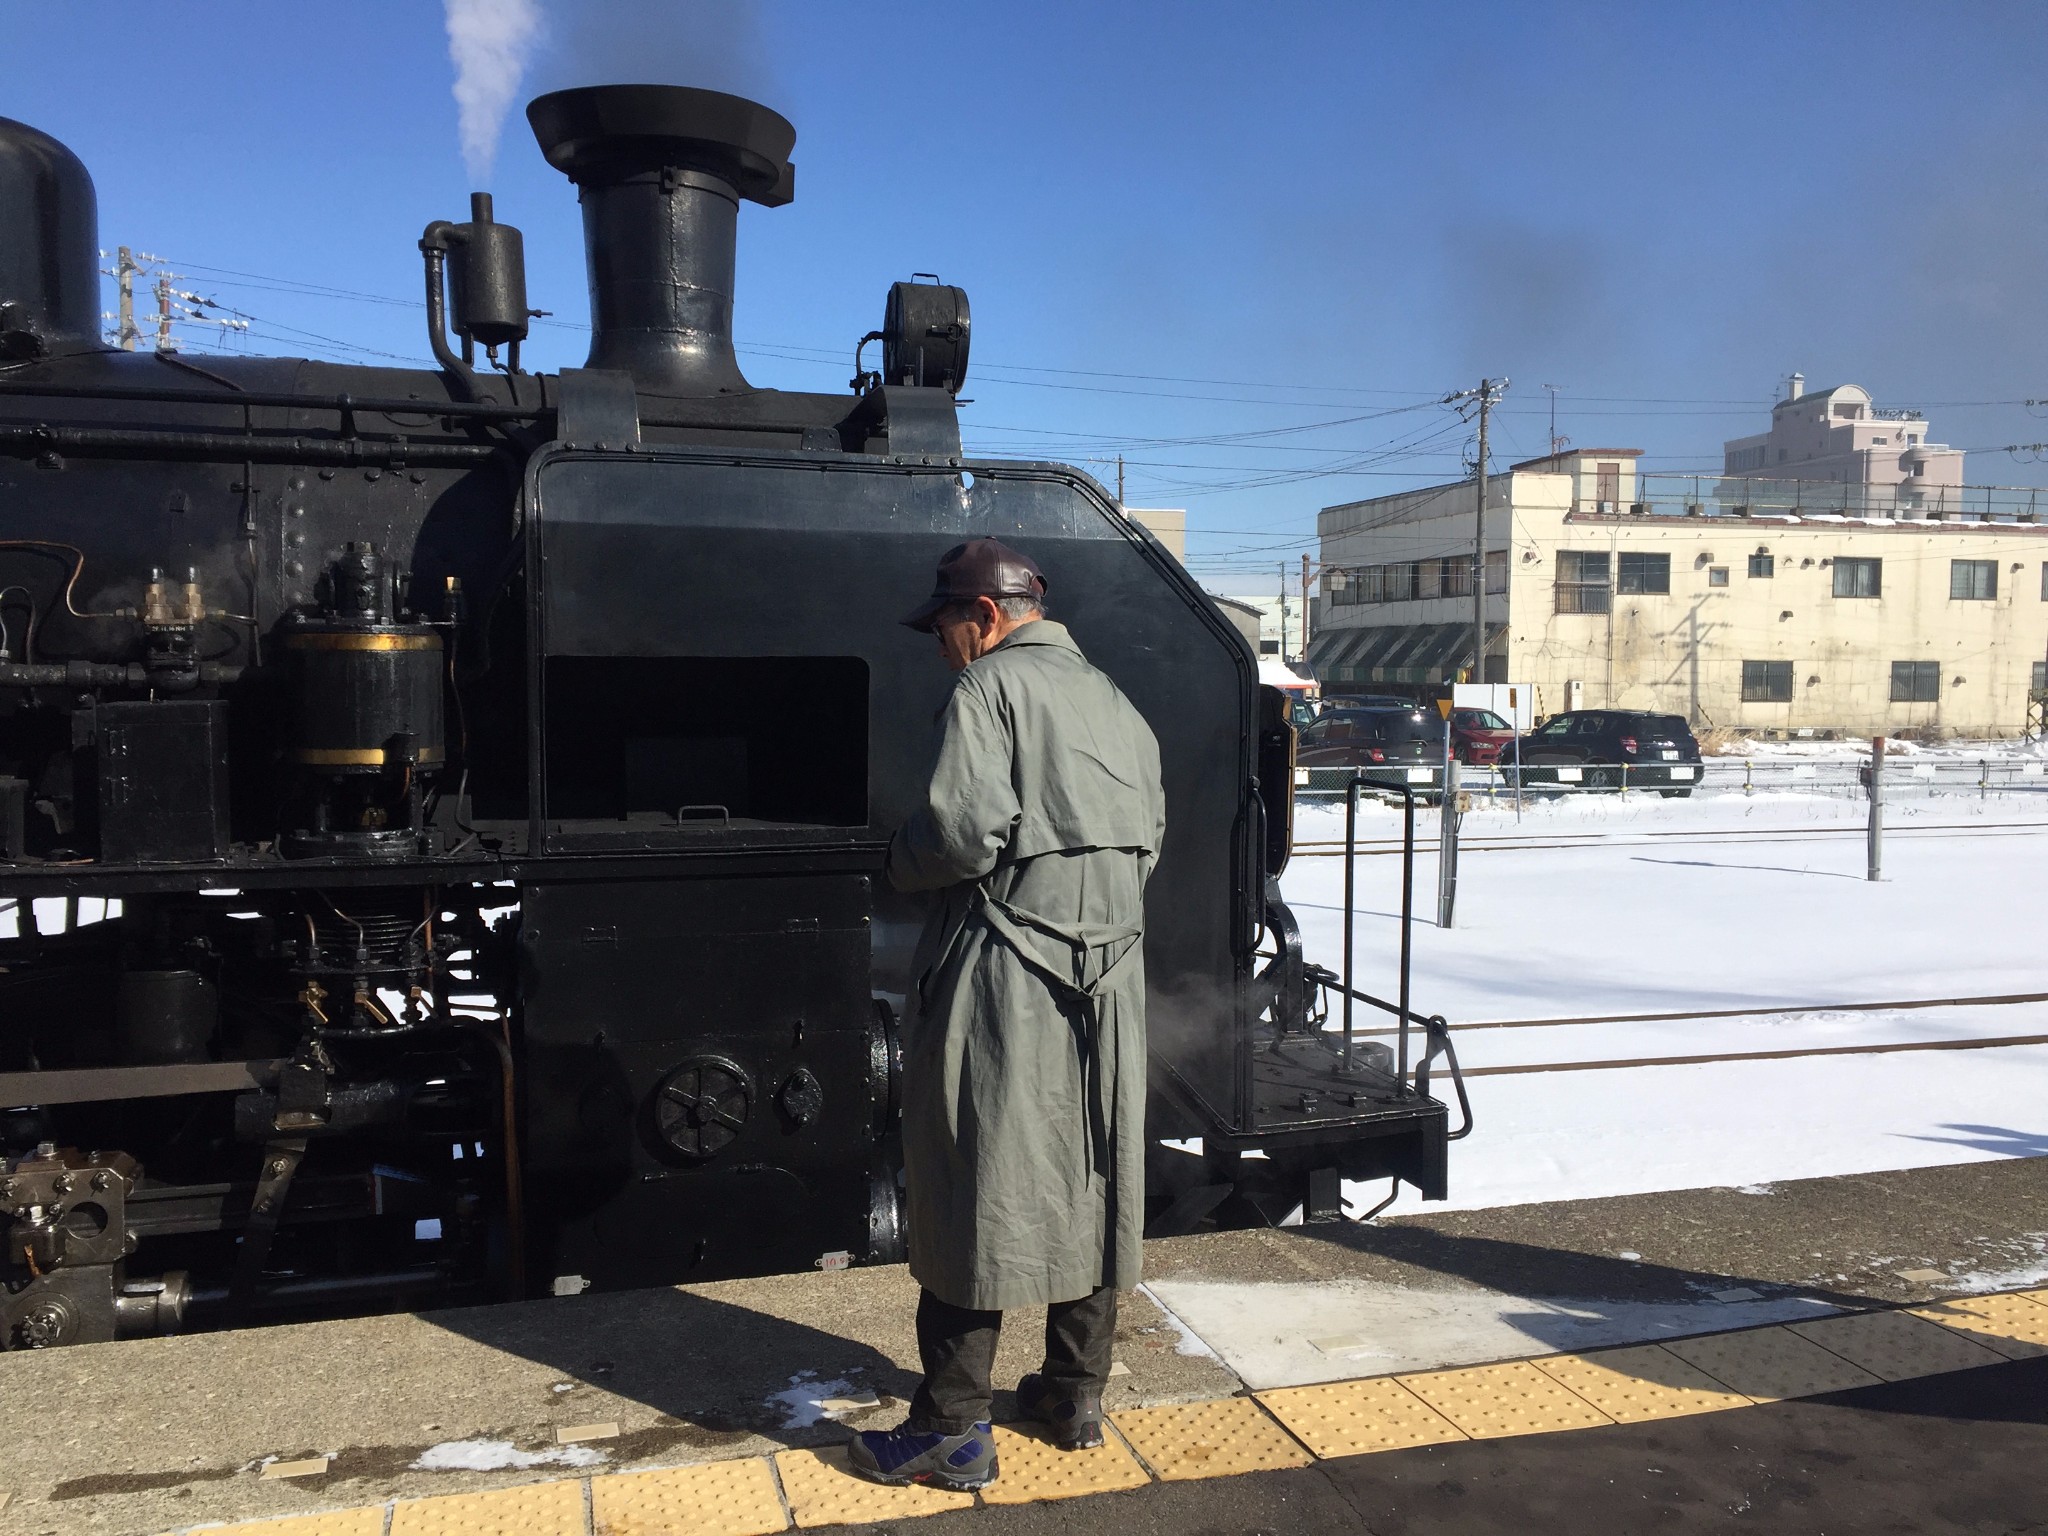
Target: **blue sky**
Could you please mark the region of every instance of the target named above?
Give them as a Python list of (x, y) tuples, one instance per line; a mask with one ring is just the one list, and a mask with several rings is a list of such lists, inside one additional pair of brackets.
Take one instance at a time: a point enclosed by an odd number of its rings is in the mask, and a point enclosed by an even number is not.
[[(972, 295), (976, 348), (963, 424), (974, 451), (1081, 461), (1111, 483), (1122, 452), (1131, 504), (1188, 507), (1192, 563), (1223, 590), (1271, 590), (1281, 560), (1299, 560), (1321, 505), (1457, 476), (1471, 433), (1434, 400), (1489, 374), (1513, 379), (1493, 444), (1496, 465), (1545, 451), (1554, 383), (1560, 431), (1581, 446), (1641, 447), (1662, 471), (1716, 468), (1722, 438), (1760, 429), (1783, 375), (1866, 384), (1883, 404), (1925, 407), (1936, 438), (1973, 451), (2047, 439), (2048, 366), (2048, 7), (2034, 0), (1986, 4), (1274, 4), (716, 4), (542, 0), (546, 27), (520, 91), (635, 77), (755, 94), (796, 123), (797, 202), (742, 213), (737, 331), (748, 376), (763, 386), (840, 390), (892, 279), (934, 270)], [(467, 217), (446, 35), (436, 0), (361, 0), (349, 6), (159, 2), (148, 6), (12, 5), (4, 112), (56, 134), (82, 155), (99, 185), (102, 240), (165, 255), (190, 287), (253, 315), (252, 351), (425, 357), (416, 237), (429, 219)], [(490, 180), (500, 218), (526, 231), (531, 301), (556, 313), (526, 353), (539, 369), (581, 362), (587, 313), (574, 192), (540, 157), (515, 105)], [(1970, 483), (2048, 485), (2048, 463), (1981, 450), (1967, 468)]]

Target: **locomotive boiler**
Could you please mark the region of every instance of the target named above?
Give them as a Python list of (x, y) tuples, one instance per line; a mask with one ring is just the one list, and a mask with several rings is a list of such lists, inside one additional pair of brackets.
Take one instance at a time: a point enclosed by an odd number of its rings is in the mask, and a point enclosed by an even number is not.
[(0, 121), (0, 1338), (17, 1348), (306, 1315), (889, 1262), (904, 1251), (895, 1128), (900, 1017), (917, 910), (879, 878), (887, 839), (919, 793), (949, 675), (897, 618), (923, 596), (938, 552), (984, 532), (1031, 552), (1050, 575), (1052, 609), (1148, 718), (1162, 745), (1170, 825), (1148, 906), (1153, 1230), (1337, 1213), (1339, 1180), (1391, 1175), (1443, 1194), (1447, 1113), (1377, 1046), (1344, 1060), (1323, 1027), (1335, 976), (1308, 964), (1275, 882), (1291, 836), (1292, 730), (1244, 641), (1172, 557), (1085, 474), (1054, 464), (964, 459), (955, 403), (970, 357), (966, 296), (936, 282), (897, 283), (842, 395), (758, 390), (741, 375), (731, 336), (737, 206), (791, 201), (793, 128), (762, 105), (684, 87), (608, 86), (544, 95), (527, 109), (541, 152), (576, 186), (586, 232), (592, 337), (587, 365), (548, 377), (519, 366), (529, 318), (519, 235), (484, 198), (420, 238), (433, 371), (109, 349), (100, 339), (95, 191), (76, 157), (36, 129)]

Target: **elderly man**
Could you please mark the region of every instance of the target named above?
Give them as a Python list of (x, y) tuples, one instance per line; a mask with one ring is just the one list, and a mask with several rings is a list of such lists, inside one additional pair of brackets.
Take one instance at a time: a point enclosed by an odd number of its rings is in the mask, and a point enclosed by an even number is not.
[(940, 742), (925, 800), (891, 842), (887, 872), (898, 889), (935, 893), (917, 951), (905, 1056), (903, 1130), (911, 1272), (923, 1286), (916, 1323), (924, 1380), (898, 1430), (861, 1433), (849, 1448), (849, 1465), (876, 1481), (978, 1489), (996, 1478), (990, 1378), (1004, 1308), (1047, 1306), (1044, 1365), (1018, 1384), (1018, 1403), (1069, 1450), (1099, 1445), (1118, 1289), (1139, 1281), (1147, 1056), (1142, 941), (1143, 893), (1164, 833), (1158, 745), (1139, 713), (1043, 611), (1046, 581), (1033, 560), (990, 537), (958, 545), (941, 558), (934, 595), (904, 623), (932, 635), (958, 680), (940, 718)]

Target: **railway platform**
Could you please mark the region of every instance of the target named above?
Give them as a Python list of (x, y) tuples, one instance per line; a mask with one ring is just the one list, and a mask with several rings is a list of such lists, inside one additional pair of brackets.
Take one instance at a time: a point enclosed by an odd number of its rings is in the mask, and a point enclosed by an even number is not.
[[(1061, 1457), (1020, 1431), (1001, 1430), (1004, 1477), (982, 1497), (874, 1489), (842, 1472), (835, 1453), (852, 1429), (894, 1423), (914, 1381), (913, 1284), (902, 1269), (873, 1269), (119, 1343), (0, 1358), (11, 1431), (0, 1444), (0, 1536), (48, 1532), (140, 1536), (226, 1524), (240, 1536), (395, 1536), (847, 1530), (1144, 1532), (1705, 1530), (2025, 1532), (2048, 1522), (2048, 1160), (2017, 1158), (1895, 1173), (1407, 1217), (1382, 1224), (1203, 1234), (1149, 1245), (1147, 1286), (1125, 1306), (1108, 1406), (1118, 1431), (1102, 1451)], [(1021, 1316), (1005, 1340), (999, 1383), (1031, 1367), (1035, 1332)]]

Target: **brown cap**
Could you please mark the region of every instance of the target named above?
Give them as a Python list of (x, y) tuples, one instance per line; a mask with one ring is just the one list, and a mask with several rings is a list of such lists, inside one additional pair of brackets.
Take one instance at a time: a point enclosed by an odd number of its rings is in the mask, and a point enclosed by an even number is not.
[(938, 561), (936, 586), (929, 600), (900, 622), (919, 632), (932, 633), (936, 617), (948, 606), (982, 596), (1043, 598), (1048, 586), (1036, 561), (991, 537), (981, 537), (953, 547)]

